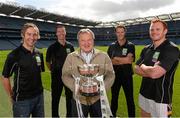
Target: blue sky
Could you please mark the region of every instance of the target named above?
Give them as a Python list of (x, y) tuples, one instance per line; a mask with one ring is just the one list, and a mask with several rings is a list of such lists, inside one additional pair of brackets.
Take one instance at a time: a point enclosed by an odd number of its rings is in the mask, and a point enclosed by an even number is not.
[[(33, 6), (37, 9), (45, 9), (45, 10), (50, 12), (68, 16), (73, 17), (89, 20), (100, 21), (105, 21), (103, 22), (110, 21), (115, 21), (128, 19), (140, 17), (144, 17), (156, 15), (165, 14), (176, 12), (180, 12), (180, 7), (177, 5), (180, 5), (180, 0), (7, 0), (10, 1), (15, 2), (21, 5), (22, 6), (29, 5)], [(2, 2), (8, 2), (5, 0), (0, 0)]]

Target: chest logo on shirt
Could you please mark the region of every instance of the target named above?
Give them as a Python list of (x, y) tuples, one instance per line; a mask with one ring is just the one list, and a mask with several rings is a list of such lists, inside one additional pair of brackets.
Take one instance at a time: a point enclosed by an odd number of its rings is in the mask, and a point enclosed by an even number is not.
[(70, 48), (66, 48), (66, 50), (67, 54), (71, 53), (71, 52)]
[(128, 49), (127, 48), (123, 48), (122, 51), (122, 55), (126, 56), (127, 54)]
[(36, 60), (38, 66), (41, 66), (41, 59), (39, 55), (37, 55), (35, 56)]
[(160, 52), (155, 52), (152, 59), (153, 62), (157, 62), (160, 54)]

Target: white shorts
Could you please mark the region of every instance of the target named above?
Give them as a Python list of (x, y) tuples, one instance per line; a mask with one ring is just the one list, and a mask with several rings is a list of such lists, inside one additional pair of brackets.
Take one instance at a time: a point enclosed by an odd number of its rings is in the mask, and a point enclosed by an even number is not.
[(151, 117), (166, 117), (170, 116), (172, 112), (171, 107), (172, 106), (167, 104), (161, 103), (157, 103), (154, 101), (150, 99), (145, 98), (145, 97), (140, 94), (139, 95), (139, 105), (141, 108), (142, 109), (146, 112), (151, 114)]

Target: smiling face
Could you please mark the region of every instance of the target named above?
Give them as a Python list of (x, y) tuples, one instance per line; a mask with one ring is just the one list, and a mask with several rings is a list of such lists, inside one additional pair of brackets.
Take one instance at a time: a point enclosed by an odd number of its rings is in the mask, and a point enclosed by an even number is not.
[(167, 33), (167, 28), (164, 27), (163, 23), (159, 22), (153, 22), (155, 23), (151, 23), (149, 31), (150, 36), (153, 42), (164, 40), (165, 40), (165, 37)]
[(24, 25), (21, 31), (21, 34), (23, 42), (23, 46), (27, 49), (31, 51), (33, 50), (31, 49), (33, 49), (35, 44), (38, 39), (40, 39), (39, 30), (37, 26), (35, 24), (31, 23), (28, 23), (24, 24)]
[(80, 48), (83, 52), (87, 53), (91, 52), (94, 46), (94, 40), (92, 34), (88, 32), (83, 32), (85, 33), (80, 33), (79, 36), (79, 40), (78, 38)]
[(124, 28), (116, 28), (116, 35), (118, 40), (120, 41), (125, 39), (125, 33), (126, 33)]
[(58, 27), (56, 30), (56, 35), (59, 41), (61, 41), (59, 40), (65, 41), (66, 35), (66, 31), (64, 27)]
[(29, 27), (29, 29), (28, 27), (24, 33), (23, 42), (24, 47), (29, 48), (27, 49), (31, 48), (30, 49), (34, 47), (35, 44), (38, 39), (38, 33), (36, 29), (32, 27)]

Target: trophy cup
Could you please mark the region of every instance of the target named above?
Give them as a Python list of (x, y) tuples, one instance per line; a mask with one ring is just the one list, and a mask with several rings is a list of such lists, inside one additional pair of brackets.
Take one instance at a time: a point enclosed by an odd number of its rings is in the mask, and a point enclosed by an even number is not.
[(79, 97), (80, 99), (79, 92), (81, 96), (90, 97), (96, 96), (99, 95), (100, 97), (101, 109), (102, 113), (102, 117), (104, 118), (112, 116), (112, 115), (108, 100), (106, 93), (104, 81), (104, 77), (105, 73), (102, 75), (99, 74), (100, 69), (100, 65), (98, 64), (85, 64), (77, 66), (80, 76), (79, 75), (77, 76), (76, 74), (76, 76), (72, 74), (72, 75), (75, 80), (75, 95), (76, 105), (79, 118), (80, 117), (84, 117), (82, 108)]
[(83, 82), (80, 85), (80, 91), (81, 95), (86, 96), (88, 97), (93, 96), (99, 95), (99, 91), (98, 82), (95, 78), (97, 76), (98, 76), (99, 69), (99, 65), (97, 64), (86, 64), (78, 66), (78, 70), (80, 74), (80, 80), (81, 78)]

